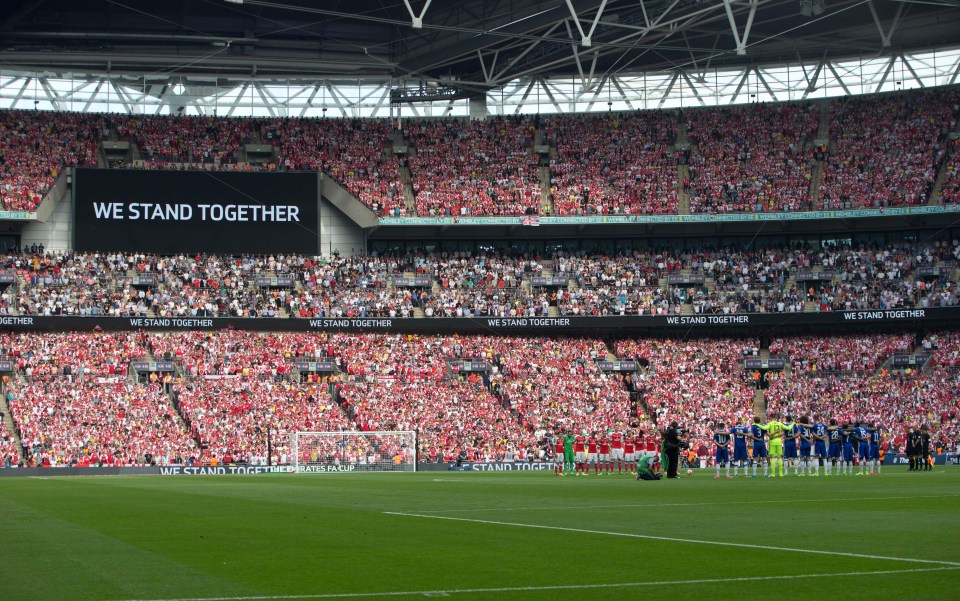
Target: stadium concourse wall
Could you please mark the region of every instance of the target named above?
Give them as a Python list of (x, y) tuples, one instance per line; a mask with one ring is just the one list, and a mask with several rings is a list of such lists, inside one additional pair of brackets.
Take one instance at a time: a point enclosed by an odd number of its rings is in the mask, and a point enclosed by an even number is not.
[(724, 334), (729, 336), (746, 335), (756, 336), (774, 330), (778, 333), (828, 331), (832, 333), (914, 329), (951, 328), (960, 324), (960, 307), (940, 307), (934, 308), (821, 312), (635, 316), (559, 317), (396, 318), (382, 317), (352, 318), (224, 318), (202, 317), (70, 317), (48, 316), (0, 316), (0, 331), (134, 331), (138, 330), (165, 331), (189, 330), (212, 331), (227, 329), (258, 331), (334, 332), (338, 331), (423, 334), (617, 335), (653, 334), (670, 335)]
[[(9, 468), (0, 468), (0, 478), (9, 477), (130, 476), (202, 476), (235, 475), (283, 474), (294, 472), (292, 466), (284, 465), (265, 466), (261, 465), (223, 465), (219, 466), (155, 466), (101, 467)], [(460, 466), (450, 463), (417, 463), (417, 472), (480, 471), (549, 471), (554, 469), (555, 463), (551, 461), (531, 462), (465, 462)], [(934, 465), (960, 465), (960, 456), (950, 453), (933, 455)], [(908, 465), (909, 461), (906, 455), (886, 455), (882, 465)], [(328, 470), (321, 473), (374, 473), (369, 471), (355, 471), (346, 465), (339, 468)]]

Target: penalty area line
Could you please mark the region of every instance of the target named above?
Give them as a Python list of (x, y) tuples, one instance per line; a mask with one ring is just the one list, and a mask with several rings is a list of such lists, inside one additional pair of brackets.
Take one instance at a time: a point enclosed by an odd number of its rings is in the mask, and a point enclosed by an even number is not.
[(956, 570), (960, 567), (936, 567), (908, 569), (784, 575), (660, 581), (563, 585), (525, 586), (485, 588), (349, 593), (329, 593), (290, 595), (235, 596), (147, 599), (130, 599), (122, 601), (284, 601), (322, 599), (342, 599), (419, 596), (443, 596), (497, 593), (604, 589), (736, 583), (819, 578), (875, 576)]
[(551, 530), (589, 534), (696, 544), (801, 553), (880, 560), (932, 564), (947, 566), (960, 567), (960, 563), (947, 561), (894, 557), (813, 549), (804, 549), (742, 543), (682, 538), (609, 531), (603, 531), (557, 526), (488, 520), (458, 517), (396, 512), (383, 512), (383, 514), (429, 519), (465, 522), (536, 529)]

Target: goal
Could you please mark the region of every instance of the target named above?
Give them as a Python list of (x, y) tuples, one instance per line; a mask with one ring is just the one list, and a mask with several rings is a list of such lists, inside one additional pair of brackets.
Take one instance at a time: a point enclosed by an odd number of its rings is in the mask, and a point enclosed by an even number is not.
[(385, 472), (416, 471), (417, 437), (414, 431), (381, 431), (375, 432), (341, 431), (337, 432), (297, 432), (292, 435), (291, 444), (294, 471), (298, 473), (325, 472)]

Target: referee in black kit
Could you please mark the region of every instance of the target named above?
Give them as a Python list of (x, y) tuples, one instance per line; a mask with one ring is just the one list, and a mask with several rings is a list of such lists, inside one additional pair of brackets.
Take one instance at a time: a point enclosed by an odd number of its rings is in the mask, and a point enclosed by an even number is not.
[(679, 452), (681, 448), (688, 445), (682, 438), (684, 431), (678, 426), (678, 422), (672, 421), (669, 426), (664, 432), (664, 450), (668, 460), (667, 473), (667, 478), (678, 478)]

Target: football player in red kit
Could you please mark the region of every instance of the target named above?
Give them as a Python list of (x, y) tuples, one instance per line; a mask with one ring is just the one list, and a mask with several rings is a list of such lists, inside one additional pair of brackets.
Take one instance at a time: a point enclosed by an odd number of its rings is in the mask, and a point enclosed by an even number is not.
[(574, 441), (575, 463), (575, 472), (577, 475), (581, 475), (586, 472), (586, 465), (587, 459), (585, 446), (586, 442), (586, 438), (582, 433), (576, 436)]
[(618, 473), (623, 474), (624, 455), (623, 442), (624, 435), (620, 432), (613, 432), (610, 437), (611, 441), (611, 452), (609, 470), (612, 474), (613, 465), (617, 464)]
[[(598, 439), (595, 431), (587, 439), (587, 455), (588, 463), (593, 463), (595, 470), (595, 474), (599, 474), (599, 458)], [(589, 466), (585, 470), (588, 475), (589, 473)]]
[(564, 458), (564, 439), (559, 430), (555, 435), (554, 443), (555, 445), (555, 475), (563, 476)]
[(610, 438), (607, 434), (603, 434), (599, 443), (599, 460), (600, 472), (602, 475), (605, 471), (607, 474), (611, 473), (612, 464), (610, 462), (610, 457), (611, 443)]
[(636, 458), (636, 453), (635, 440), (628, 430), (624, 442), (624, 462), (626, 465), (628, 473), (632, 473), (635, 469), (634, 465)]

